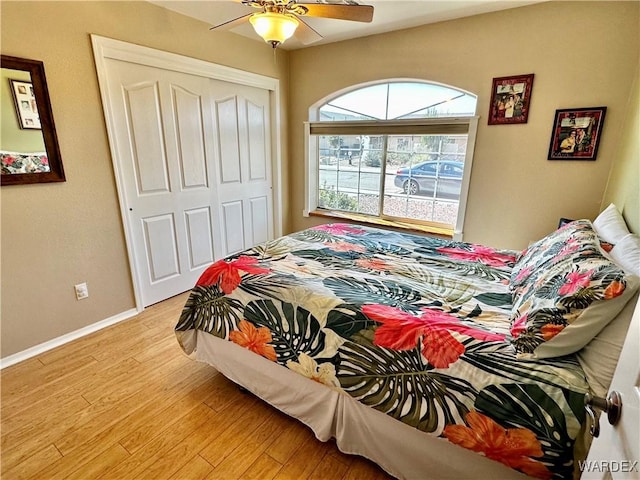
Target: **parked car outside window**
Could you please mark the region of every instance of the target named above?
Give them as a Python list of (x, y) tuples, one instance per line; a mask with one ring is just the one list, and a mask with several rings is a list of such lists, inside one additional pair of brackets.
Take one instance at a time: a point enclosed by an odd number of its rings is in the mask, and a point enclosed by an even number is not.
[(464, 166), (461, 162), (451, 161), (427, 161), (415, 165), (411, 167), (403, 167), (397, 170), (394, 180), (394, 185), (402, 189), (404, 193), (411, 195), (425, 195), (442, 198), (459, 198), (460, 194)]

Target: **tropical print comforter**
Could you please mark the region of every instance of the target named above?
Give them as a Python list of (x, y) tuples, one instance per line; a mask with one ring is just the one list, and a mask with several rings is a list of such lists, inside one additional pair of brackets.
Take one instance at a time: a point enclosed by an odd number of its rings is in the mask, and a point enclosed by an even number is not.
[(519, 361), (509, 341), (511, 302), (508, 283), (517, 252), (433, 238), (342, 224), (327, 224), (282, 237), (211, 265), (193, 288), (175, 330), (180, 341), (183, 331), (198, 329), (235, 343), (287, 368), (340, 391), (413, 427), (479, 453), (537, 478), (571, 478), (573, 468), (573, 446), (584, 418), (583, 398), (589, 387), (574, 356), (534, 362)]

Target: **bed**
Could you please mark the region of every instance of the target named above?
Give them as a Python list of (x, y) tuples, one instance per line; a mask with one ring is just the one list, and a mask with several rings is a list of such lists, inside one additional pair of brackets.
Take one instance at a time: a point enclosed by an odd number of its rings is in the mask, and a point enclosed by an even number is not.
[[(604, 248), (616, 248), (603, 242), (588, 219), (569, 223), (521, 252), (348, 224), (328, 224), (281, 237), (212, 264), (191, 291), (175, 330), (183, 351), (214, 366), (225, 376), (311, 428), (319, 440), (334, 438), (341, 451), (369, 458), (394, 477), (407, 479), (488, 477), (503, 478), (572, 478), (576, 458), (586, 453), (584, 393), (602, 394), (607, 385), (594, 388), (584, 367), (589, 361), (578, 356), (597, 334), (627, 312), (637, 296), (638, 278), (611, 258)], [(609, 372), (590, 372), (605, 384)]]

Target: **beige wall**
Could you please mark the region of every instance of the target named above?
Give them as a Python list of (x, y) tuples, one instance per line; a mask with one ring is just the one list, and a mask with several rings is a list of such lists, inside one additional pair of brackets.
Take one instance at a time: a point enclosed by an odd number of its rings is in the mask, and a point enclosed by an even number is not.
[[(599, 212), (609, 172), (618, 152), (631, 87), (639, 56), (639, 2), (576, 2), (546, 3), (430, 25), (408, 30), (295, 51), (291, 55), (290, 130), (291, 178), (302, 179), (304, 170), (303, 123), (307, 118), (309, 106), (333, 92), (362, 82), (401, 77), (424, 79), (451, 85), (477, 94), (480, 119), (464, 231), (464, 240), (501, 247), (521, 248), (555, 228), (560, 217), (592, 218)], [(597, 161), (548, 161), (547, 155), (555, 109), (603, 106), (608, 109)], [(535, 73), (529, 122), (522, 125), (487, 126), (487, 116), (492, 77)], [(291, 184), (292, 229), (297, 230), (326, 220), (303, 217), (304, 185), (302, 180)]]
[[(281, 90), (287, 92), (287, 52), (279, 52), (276, 61), (267, 44), (228, 33), (209, 32), (209, 25), (144, 2), (3, 2), (1, 22), (1, 46), (3, 54), (40, 60), (44, 63), (66, 177), (66, 183), (2, 187), (0, 192), (2, 221), (1, 230), (1, 320), (2, 324), (1, 357), (7, 356), (134, 308), (134, 301), (115, 183), (90, 40), (91, 33), (189, 56), (281, 79)], [(90, 297), (80, 302), (75, 299), (73, 284), (87, 281)]]
[(631, 231), (640, 234), (640, 67), (636, 72), (634, 84), (629, 100), (629, 106), (619, 148), (616, 153), (614, 167), (611, 172), (602, 205), (602, 209), (606, 208), (610, 203), (614, 203), (622, 213)]

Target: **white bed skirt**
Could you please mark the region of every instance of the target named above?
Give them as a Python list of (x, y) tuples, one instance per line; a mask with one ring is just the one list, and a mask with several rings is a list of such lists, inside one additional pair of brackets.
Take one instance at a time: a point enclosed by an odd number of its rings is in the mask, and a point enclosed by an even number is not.
[(211, 365), (228, 378), (288, 415), (297, 419), (310, 427), (320, 442), (335, 437), (338, 448), (344, 453), (360, 455), (373, 461), (395, 478), (411, 480), (446, 479), (525, 479), (529, 477), (481, 455), (420, 431), (368, 406), (361, 404), (348, 395), (316, 383), (296, 373), (263, 358), (233, 343), (203, 332), (191, 330), (187, 332), (181, 332), (183, 344), (196, 344), (195, 359)]

